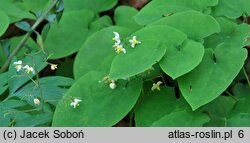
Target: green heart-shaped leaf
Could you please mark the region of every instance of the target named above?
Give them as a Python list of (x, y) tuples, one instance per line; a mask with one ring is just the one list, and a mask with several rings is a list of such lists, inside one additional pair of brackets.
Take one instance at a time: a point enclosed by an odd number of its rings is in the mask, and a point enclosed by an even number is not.
[[(127, 51), (126, 54), (118, 54), (114, 59), (111, 66), (110, 73), (110, 78), (113, 79), (121, 79), (130, 77), (136, 75), (145, 71), (150, 68), (164, 56), (167, 47), (180, 45), (186, 38), (186, 35), (179, 31), (173, 28), (166, 26), (150, 26), (145, 28), (144, 28), (134, 33), (128, 38), (126, 39), (132, 39), (132, 36), (137, 36), (137, 40), (138, 40), (142, 43), (137, 45), (136, 46), (135, 48), (131, 48), (130, 43), (129, 45), (125, 47)], [(125, 40), (128, 41), (130, 40)]]
[(214, 34), (210, 36), (205, 39), (204, 46), (207, 48), (216, 48), (217, 45), (223, 42), (230, 44), (242, 46), (243, 47), (250, 44), (250, 38), (249, 40), (250, 32), (250, 26), (244, 23), (239, 25), (235, 22), (233, 22), (230, 20), (229, 19), (220, 17), (220, 18), (215, 19), (219, 22), (221, 28), (221, 32), (219, 33)]
[[(162, 87), (160, 91), (151, 91), (149, 92), (138, 101), (140, 101), (136, 107), (135, 114), (135, 118), (136, 126), (146, 127), (149, 126), (201, 126), (210, 119), (206, 116), (207, 115), (202, 114), (197, 111), (192, 112), (190, 107), (183, 98), (179, 99), (176, 99), (174, 89), (172, 88), (166, 87)], [(192, 118), (191, 120), (189, 119)]]
[(47, 36), (45, 43), (45, 47), (49, 52), (49, 53), (53, 54), (50, 58), (55, 59), (67, 56), (75, 52), (80, 49), (80, 48), (90, 34), (89, 31), (88, 26), (92, 19), (93, 19), (94, 15), (93, 13), (87, 10), (82, 10), (80, 11), (64, 12), (59, 24), (53, 24)]
[(184, 11), (186, 12), (181, 12), (164, 18), (152, 24), (155, 25), (167, 25), (173, 27), (182, 31), (190, 38), (195, 40), (199, 40), (204, 38), (214, 33), (216, 33), (220, 32), (220, 26), (218, 22), (211, 16), (210, 15), (206, 15), (202, 13), (195, 11)]
[(181, 111), (173, 112), (171, 113), (166, 115), (157, 121), (152, 124), (153, 127), (202, 127), (204, 123), (208, 122), (210, 120), (208, 116), (207, 115), (195, 112), (189, 111), (183, 110), (185, 111)]
[(119, 33), (121, 37), (125, 37), (128, 35), (129, 31), (128, 29), (119, 27), (109, 27), (97, 32), (88, 38), (84, 45), (82, 47), (79, 51), (76, 57), (74, 65), (74, 74), (75, 78), (78, 78), (92, 70), (108, 73), (110, 69), (111, 64), (114, 57), (117, 53), (114, 50), (112, 46), (114, 45), (114, 41), (112, 39), (114, 36), (113, 32), (115, 32), (115, 31)]
[(160, 62), (160, 65), (163, 71), (174, 79), (187, 73), (195, 68), (201, 61), (204, 54), (204, 48), (202, 44), (201, 43), (190, 40), (188, 40), (178, 47), (168, 47), (165, 55)]
[(143, 72), (149, 69), (164, 56), (166, 50), (166, 46), (165, 45), (161, 45), (159, 41), (149, 40), (147, 41), (141, 40), (142, 44), (141, 45), (137, 45), (135, 49), (130, 48), (126, 50), (126, 54), (120, 54), (115, 57), (112, 63), (110, 71), (110, 78), (113, 79), (125, 79), (133, 76)]
[[(197, 0), (191, 0), (187, 1), (179, 0), (156, 0), (152, 1), (144, 7), (143, 8), (135, 17), (135, 20), (139, 23), (145, 25), (149, 24), (164, 17), (180, 12), (191, 10), (197, 10), (195, 11), (205, 12), (211, 6), (213, 6), (217, 4), (218, 2), (218, 0), (207, 0), (203, 1)], [(191, 15), (188, 19), (184, 19), (187, 20), (191, 19)], [(179, 22), (175, 23), (178, 24), (178, 23)]]
[(235, 47), (225, 44), (221, 44), (213, 52), (212, 49), (207, 49), (203, 59), (199, 66), (190, 72), (185, 75), (180, 77), (178, 81), (181, 92), (186, 100), (191, 106), (193, 110), (197, 109), (201, 106), (210, 102), (220, 95), (230, 84), (239, 72), (241, 69), (247, 56), (247, 53), (245, 49), (239, 47)]
[(217, 6), (213, 8), (213, 14), (216, 16), (225, 16), (232, 19), (235, 19), (239, 17), (243, 14), (245, 14), (249, 15), (250, 13), (250, 7), (249, 9), (250, 1), (248, 0), (219, 0), (219, 2)]
[[(142, 86), (142, 80), (135, 80), (127, 81), (119, 80), (116, 82), (117, 86), (116, 89), (111, 89), (108, 84), (99, 81), (106, 75), (95, 72), (90, 72), (77, 80), (76, 82), (59, 102), (56, 109), (53, 120), (53, 126), (99, 126), (112, 126), (122, 119), (126, 115), (128, 114), (135, 104), (140, 94)], [(72, 98), (76, 98), (81, 100), (80, 105), (75, 108), (71, 107), (70, 105)], [(64, 116), (67, 112), (68, 116)]]
[(90, 0), (92, 1), (88, 0), (64, 0), (64, 4), (65, 10), (70, 11), (76, 10), (80, 10), (85, 9), (93, 11), (95, 13), (97, 13), (108, 10), (117, 4), (117, 0)]

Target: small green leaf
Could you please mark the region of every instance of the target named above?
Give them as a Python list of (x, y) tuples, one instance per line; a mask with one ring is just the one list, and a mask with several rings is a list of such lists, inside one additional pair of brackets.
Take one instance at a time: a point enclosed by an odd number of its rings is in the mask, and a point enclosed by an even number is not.
[[(52, 126), (88, 126), (93, 127), (112, 126), (122, 119), (122, 118), (128, 114), (135, 104), (140, 94), (142, 87), (142, 81), (138, 79), (129, 81), (118, 80), (116, 83), (118, 88), (114, 89), (110, 89), (109, 85), (101, 81), (105, 75), (97, 72), (90, 72), (78, 79), (75, 84), (74, 84), (60, 101), (57, 106), (54, 116)], [(82, 100), (79, 106), (75, 108), (71, 107), (70, 104), (74, 98)], [(68, 116), (62, 116), (67, 112)]]
[(210, 102), (220, 95), (231, 83), (237, 75), (241, 69), (247, 56), (247, 53), (245, 49), (239, 47), (235, 47), (225, 44), (220, 44), (214, 51), (211, 49), (206, 49), (204, 57), (202, 61), (197, 68), (186, 74), (178, 79), (179, 86), (182, 94), (187, 101), (191, 106), (193, 110), (197, 109), (201, 106)]
[(32, 31), (32, 29), (29, 23), (25, 21), (23, 21), (15, 23), (15, 26), (19, 27), (18, 28), (28, 32)]
[(42, 36), (37, 32), (35, 32), (37, 37), (36, 36), (36, 41), (41, 50), (44, 51), (44, 42)]

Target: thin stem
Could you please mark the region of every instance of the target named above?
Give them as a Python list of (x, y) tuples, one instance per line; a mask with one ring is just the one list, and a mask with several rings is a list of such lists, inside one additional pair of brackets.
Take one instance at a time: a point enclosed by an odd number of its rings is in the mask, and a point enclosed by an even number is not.
[(249, 86), (250, 88), (250, 81), (247, 73), (244, 67), (242, 69), (246, 79)]
[(58, 0), (53, 0), (53, 1), (48, 8), (43, 14), (42, 16), (37, 19), (37, 20), (31, 28), (32, 30), (26, 33), (26, 34), (16, 47), (13, 51), (9, 56), (7, 60), (6, 60), (4, 64), (0, 70), (0, 73), (3, 73), (8, 68), (9, 64), (12, 59), (20, 50), (25, 44), (27, 40), (28, 40), (30, 36), (33, 32), (46, 17), (47, 15), (56, 4), (57, 4)]
[(164, 78), (163, 75), (161, 77), (165, 86), (166, 86), (166, 83)]
[(229, 95), (231, 97), (236, 101), (238, 101), (238, 99), (233, 96), (229, 91), (225, 90), (225, 93)]
[(130, 114), (130, 119), (129, 126), (132, 127), (133, 125), (134, 113), (134, 108), (133, 108)]

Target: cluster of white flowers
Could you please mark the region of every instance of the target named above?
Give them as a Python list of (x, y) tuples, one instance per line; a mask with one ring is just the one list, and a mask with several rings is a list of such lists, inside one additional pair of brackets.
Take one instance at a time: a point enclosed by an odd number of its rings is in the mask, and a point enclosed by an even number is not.
[(32, 73), (35, 74), (35, 72), (34, 68), (27, 65), (23, 65), (23, 63), (20, 59), (19, 61), (12, 63), (14, 64), (17, 71), (18, 72), (22, 70), (23, 70), (28, 74)]
[[(117, 53), (124, 53), (124, 54), (126, 53), (126, 49), (122, 47), (124, 46), (121, 44), (121, 41), (120, 36), (118, 32), (113, 32), (115, 36), (115, 37), (111, 39), (115, 41), (115, 42), (113, 46), (113, 47)], [(134, 48), (135, 48), (136, 45), (142, 43), (136, 39), (136, 36), (132, 36), (134, 37), (128, 41), (131, 43), (131, 47)]]
[(113, 46), (113, 47), (117, 53), (122, 53), (120, 52), (126, 53), (126, 49), (122, 47), (124, 46), (121, 44), (120, 36), (118, 32), (113, 32), (115, 35), (115, 37), (111, 39), (115, 41), (114, 45)]

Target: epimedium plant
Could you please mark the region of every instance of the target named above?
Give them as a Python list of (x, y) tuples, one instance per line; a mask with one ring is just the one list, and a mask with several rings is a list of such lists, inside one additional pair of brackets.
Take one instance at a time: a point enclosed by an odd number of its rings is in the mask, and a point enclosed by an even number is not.
[[(4, 1), (0, 6), (0, 18), (3, 23), (0, 29), (1, 40), (0, 63), (1, 67), (0, 82), (1, 107), (0, 126), (114, 126), (120, 121), (127, 121), (130, 126), (144, 127), (157, 126), (250, 126), (250, 112), (249, 107), (250, 85), (249, 76), (250, 68), (248, 51), (250, 28), (247, 22), (250, 11), (250, 1), (246, 0), (233, 1), (219, 0), (152, 0), (139, 10), (129, 6), (119, 5), (117, 0), (95, 0), (91, 1), (85, 0), (43, 0), (36, 4), (32, 0), (11, 1), (13, 0)], [(7, 36), (13, 23), (15, 27), (27, 34), (20, 39)], [(33, 23), (24, 19), (37, 19)], [(12, 9), (7, 9), (2, 5), (9, 5)], [(53, 75), (44, 71), (53, 71)], [(107, 14), (107, 11), (115, 14)]]

